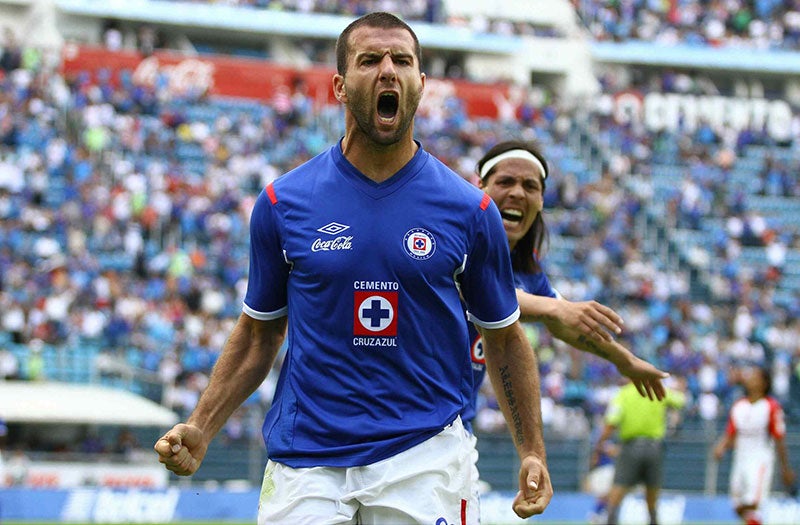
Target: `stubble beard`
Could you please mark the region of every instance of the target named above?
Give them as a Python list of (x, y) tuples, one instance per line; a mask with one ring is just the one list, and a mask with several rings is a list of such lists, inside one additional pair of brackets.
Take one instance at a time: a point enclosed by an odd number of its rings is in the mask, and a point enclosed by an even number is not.
[(396, 128), (390, 132), (380, 132), (374, 123), (377, 110), (373, 106), (372, 101), (365, 98), (352, 99), (348, 106), (361, 132), (377, 144), (384, 146), (389, 146), (400, 142), (413, 122), (421, 97), (421, 93), (414, 93), (408, 101), (406, 107), (409, 110), (401, 114), (400, 109), (403, 106), (398, 107), (398, 117), (400, 120)]

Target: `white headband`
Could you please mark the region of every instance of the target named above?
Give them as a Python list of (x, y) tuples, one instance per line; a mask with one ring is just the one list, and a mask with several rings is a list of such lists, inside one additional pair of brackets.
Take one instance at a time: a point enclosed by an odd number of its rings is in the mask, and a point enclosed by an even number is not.
[(534, 155), (527, 150), (519, 149), (512, 149), (496, 156), (487, 161), (482, 167), (480, 171), (480, 179), (483, 181), (491, 169), (498, 163), (504, 160), (515, 158), (532, 161), (539, 169), (543, 180), (547, 178), (547, 173), (541, 161)]

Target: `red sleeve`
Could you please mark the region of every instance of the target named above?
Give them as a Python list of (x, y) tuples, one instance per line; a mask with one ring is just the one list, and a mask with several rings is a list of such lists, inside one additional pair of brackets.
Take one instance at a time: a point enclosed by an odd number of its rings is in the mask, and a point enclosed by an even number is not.
[(736, 428), (733, 417), (733, 413), (735, 408), (738, 403), (738, 401), (733, 404), (730, 410), (726, 427), (726, 434), (731, 437), (734, 437), (736, 434)]
[(767, 400), (769, 404), (769, 422), (768, 430), (770, 435), (774, 438), (779, 439), (785, 437), (786, 430), (783, 409), (777, 400), (769, 396)]
[(274, 188), (273, 183), (269, 183), (265, 188), (265, 190), (269, 199), (271, 203), (271, 204), (275, 205), (277, 203), (277, 199)]

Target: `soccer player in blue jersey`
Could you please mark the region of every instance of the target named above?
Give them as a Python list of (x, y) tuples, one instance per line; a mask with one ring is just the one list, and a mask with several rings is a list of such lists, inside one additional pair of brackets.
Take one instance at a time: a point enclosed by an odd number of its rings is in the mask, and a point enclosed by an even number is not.
[[(612, 334), (619, 334), (622, 329), (622, 318), (611, 309), (595, 301), (571, 302), (559, 296), (540, 265), (538, 257), (546, 240), (547, 232), (542, 214), (545, 183), (549, 172), (546, 159), (535, 145), (522, 141), (511, 140), (499, 143), (487, 151), (478, 163), (477, 168), (481, 188), (490, 196), (500, 211), (511, 256), (517, 297), (523, 321), (540, 321), (557, 338), (580, 350), (597, 355), (615, 364), (620, 373), (630, 378), (641, 395), (661, 400), (666, 393), (661, 380), (669, 376), (648, 362), (639, 358), (615, 340)], [(472, 402), (462, 417), (469, 430), (475, 414), (478, 391), (485, 377), (486, 369), (482, 338), (476, 328), (470, 325), (470, 351), (474, 376)], [(479, 513), (477, 494), (473, 494), (472, 510)], [(472, 477), (478, 477), (476, 466)], [(473, 462), (478, 461), (475, 453)]]
[(234, 410), (262, 383), (286, 335), (288, 347), (272, 406), (265, 419), (263, 433), (269, 457), (259, 501), (259, 523), (469, 524), (474, 445), (461, 420), (472, 398), (472, 371), (461, 299), (466, 303), (469, 321), (481, 329), (487, 371), (498, 396), (520, 457), (520, 489), (512, 506), (522, 518), (543, 512), (552, 497), (541, 426), (539, 385), (536, 358), (519, 323), (519, 309), (501, 215), (490, 198), (426, 152), (413, 138), (413, 119), (425, 85), (417, 37), (408, 25), (388, 13), (371, 13), (352, 22), (337, 40), (337, 73), (333, 78), (333, 92), (345, 107), (346, 134), (336, 145), (275, 181), (259, 195), (252, 214), (249, 282), (242, 312), (211, 375), (210, 383), (186, 423), (178, 424), (155, 443), (155, 449), (167, 470), (189, 476), (199, 468), (211, 440)]

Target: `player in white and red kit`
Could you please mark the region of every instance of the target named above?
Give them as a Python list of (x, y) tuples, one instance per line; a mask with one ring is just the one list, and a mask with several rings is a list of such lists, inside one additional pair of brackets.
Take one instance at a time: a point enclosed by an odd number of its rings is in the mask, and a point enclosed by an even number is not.
[(756, 367), (746, 371), (742, 377), (746, 395), (734, 403), (730, 410), (726, 431), (716, 444), (714, 453), (717, 460), (721, 459), (728, 448), (733, 448), (733, 464), (730, 476), (730, 494), (735, 510), (746, 525), (761, 525), (760, 506), (770, 493), (776, 452), (781, 464), (782, 478), (787, 487), (794, 483), (794, 474), (789, 464), (785, 442), (785, 424), (783, 411), (778, 401), (769, 395), (771, 387), (771, 378), (768, 370)]

